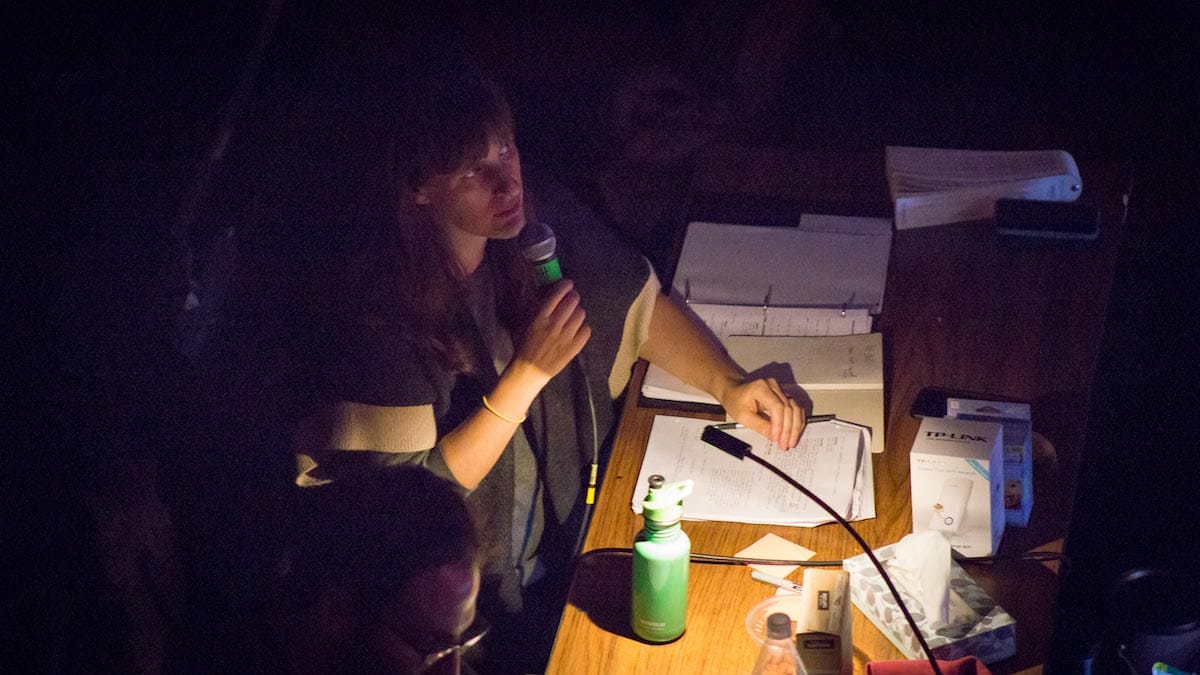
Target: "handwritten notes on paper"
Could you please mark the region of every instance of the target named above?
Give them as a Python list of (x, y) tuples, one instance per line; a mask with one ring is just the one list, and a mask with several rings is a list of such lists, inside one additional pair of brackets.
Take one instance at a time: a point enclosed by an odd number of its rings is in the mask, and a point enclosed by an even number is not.
[[(878, 390), (880, 409), (882, 404), (883, 373), (881, 336), (877, 333), (812, 337), (732, 335), (722, 339), (723, 345), (732, 359), (753, 375), (774, 377), (782, 384), (795, 384), (807, 391), (837, 389)], [(702, 391), (686, 384), (661, 369), (650, 367), (643, 383), (642, 394), (650, 398), (717, 404), (716, 400)]]
[(782, 383), (795, 383), (807, 391), (831, 389), (883, 389), (882, 340), (879, 333), (872, 334), (818, 337), (766, 336), (762, 337), (732, 336), (724, 340), (724, 345), (733, 359), (751, 372), (774, 366), (777, 372), (768, 373)]
[[(837, 414), (841, 419), (869, 426), (872, 432), (871, 452), (882, 452), (884, 448), (883, 364), (882, 337), (878, 332), (864, 334), (817, 336), (813, 337), (737, 335), (723, 337), (722, 342), (730, 357), (754, 377), (773, 377), (793, 395), (810, 414)], [(706, 393), (688, 385), (661, 369), (650, 365), (643, 382), (642, 393), (647, 398), (717, 405), (717, 401)]]
[(820, 336), (862, 334), (871, 332), (872, 318), (866, 309), (849, 309), (844, 311), (832, 308), (762, 307), (743, 305), (723, 305), (690, 303), (686, 306), (720, 339), (736, 335), (767, 336)]
[[(739, 460), (699, 440), (703, 429), (711, 421), (671, 416), (656, 416), (637, 484), (644, 487), (650, 475), (659, 473), (671, 481), (689, 479), (695, 481), (695, 489), (684, 505), (684, 519), (812, 526), (834, 520), (824, 509), (757, 463)], [(874, 517), (875, 511), (869, 434), (860, 427), (835, 422), (809, 425), (796, 448), (784, 452), (751, 430), (739, 429), (728, 432), (752, 445), (753, 453), (774, 464), (813, 492), (849, 521)], [(642, 494), (634, 494), (632, 504), (636, 513), (640, 507)]]

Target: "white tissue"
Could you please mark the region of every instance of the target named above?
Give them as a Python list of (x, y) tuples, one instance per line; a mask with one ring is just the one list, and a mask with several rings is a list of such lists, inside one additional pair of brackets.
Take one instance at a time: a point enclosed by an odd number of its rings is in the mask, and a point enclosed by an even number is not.
[(951, 549), (949, 541), (938, 531), (924, 531), (907, 535), (893, 546), (893, 557), (885, 562), (894, 583), (919, 604), (928, 619), (939, 624), (947, 624), (950, 619), (950, 595)]

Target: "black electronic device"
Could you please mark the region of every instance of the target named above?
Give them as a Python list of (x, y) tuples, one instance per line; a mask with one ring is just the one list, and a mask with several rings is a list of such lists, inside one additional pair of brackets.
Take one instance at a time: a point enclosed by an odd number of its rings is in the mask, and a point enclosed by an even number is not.
[(928, 386), (919, 391), (910, 408), (910, 415), (917, 418), (929, 417), (940, 418), (945, 417), (948, 413), (948, 405), (947, 400), (951, 398), (981, 401), (996, 401), (1014, 403), (1028, 402), (1007, 396), (1003, 396), (995, 393), (977, 392), (961, 389), (937, 386)]
[(1004, 198), (996, 201), (995, 210), (996, 231), (1000, 236), (1065, 241), (1093, 241), (1099, 237), (1099, 220), (1097, 206), (1085, 202), (1030, 200)]
[(958, 393), (946, 388), (938, 387), (926, 387), (919, 392), (913, 402), (910, 409), (910, 415), (919, 418), (929, 417), (938, 418), (945, 417), (947, 412), (947, 399), (958, 395)]
[(724, 451), (729, 454), (741, 459), (747, 456), (751, 450), (750, 444), (723, 431), (719, 425), (708, 425), (703, 429), (701, 440), (706, 443)]

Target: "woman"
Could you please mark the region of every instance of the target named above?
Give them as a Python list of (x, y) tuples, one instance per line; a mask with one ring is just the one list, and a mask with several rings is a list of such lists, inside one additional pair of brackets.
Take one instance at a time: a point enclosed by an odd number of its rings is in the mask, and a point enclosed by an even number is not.
[[(396, 240), (385, 252), (382, 273), (365, 279), (371, 309), (361, 320), (347, 321), (328, 371), (326, 398), (298, 430), (299, 485), (314, 485), (391, 463), (419, 463), (463, 486), (485, 514), (484, 535), (503, 552), (487, 561), (481, 604), (495, 625), (500, 614), (537, 613), (540, 587), (564, 591), (582, 512), (581, 497), (595, 452), (613, 424), (613, 400), (626, 386), (631, 366), (640, 356), (713, 395), (732, 417), (784, 448), (795, 447), (803, 427), (803, 413), (773, 380), (749, 380), (663, 292), (647, 261), (582, 212), (551, 214), (560, 207), (551, 191), (539, 193), (540, 216), (555, 223), (559, 258), (567, 278), (539, 291), (515, 239), (536, 211), (531, 191), (526, 189), (509, 109), (497, 86), (478, 78), (457, 74), (410, 87), (405, 99), (386, 106), (389, 174), (382, 182), (384, 227)], [(545, 605), (545, 620), (556, 621), (560, 600), (554, 593)], [(534, 633), (549, 645), (553, 623)]]

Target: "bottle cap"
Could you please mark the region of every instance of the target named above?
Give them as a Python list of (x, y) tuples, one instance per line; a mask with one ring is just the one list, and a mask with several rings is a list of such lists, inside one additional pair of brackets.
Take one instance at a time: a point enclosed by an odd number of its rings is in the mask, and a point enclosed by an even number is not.
[(649, 477), (649, 489), (643, 504), (643, 515), (646, 520), (659, 524), (671, 524), (679, 521), (683, 515), (682, 500), (692, 493), (693, 481), (689, 480), (668, 484), (664, 483), (664, 477), (656, 474)]
[(777, 612), (769, 615), (767, 621), (767, 637), (773, 639), (782, 639), (791, 637), (792, 633), (792, 623), (790, 617), (785, 613)]

